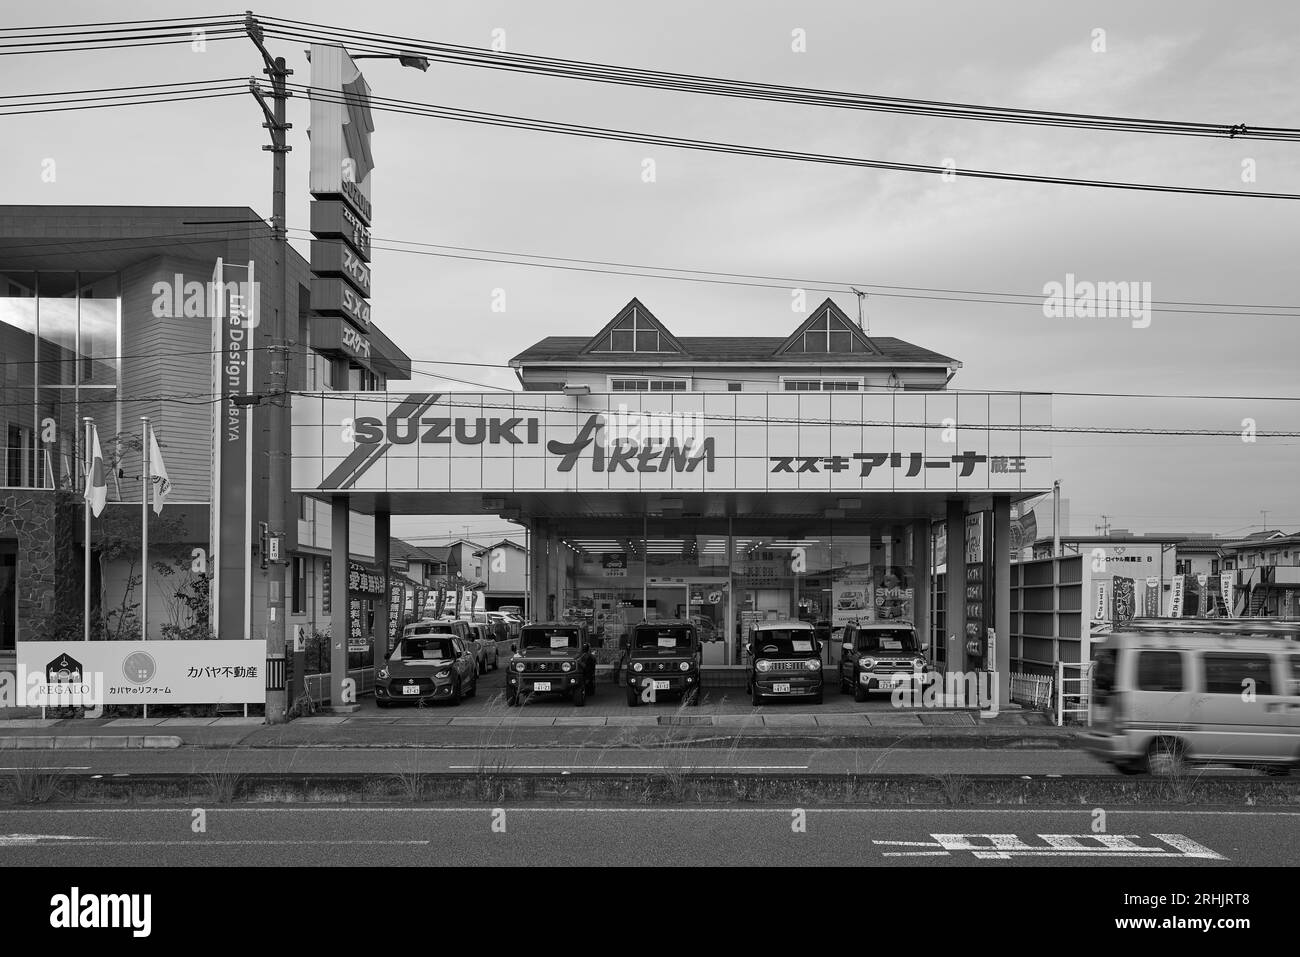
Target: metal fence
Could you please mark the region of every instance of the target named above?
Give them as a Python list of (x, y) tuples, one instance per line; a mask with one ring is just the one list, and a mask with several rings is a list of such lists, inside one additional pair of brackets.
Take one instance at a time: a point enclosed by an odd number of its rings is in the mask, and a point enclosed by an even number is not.
[(1046, 711), (1054, 708), (1053, 691), (1055, 684), (1054, 678), (1050, 675), (1013, 672), (1010, 681), (1010, 695), (1011, 701), (1033, 709)]
[(1067, 720), (1080, 721), (1091, 727), (1091, 709), (1090, 705), (1093, 662), (1071, 663), (1059, 661), (1056, 664), (1056, 681), (1057, 687), (1055, 724), (1061, 727)]

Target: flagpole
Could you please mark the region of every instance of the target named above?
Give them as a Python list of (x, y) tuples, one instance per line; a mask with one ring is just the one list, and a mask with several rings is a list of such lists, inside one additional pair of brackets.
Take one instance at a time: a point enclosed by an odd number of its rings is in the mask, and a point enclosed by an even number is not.
[(83, 614), (84, 624), (83, 632), (85, 641), (90, 641), (91, 587), (91, 506), (89, 496), (89, 484), (92, 480), (91, 471), (93, 464), (89, 459), (93, 453), (91, 442), (91, 416), (83, 417), (85, 440), (85, 453), (87, 457), (85, 476), (84, 493), (84, 588)]
[(151, 453), (149, 416), (141, 416), (142, 428), (142, 463), (143, 467), (141, 505), (142, 552), (141, 591), (141, 640), (148, 640), (147, 624), (148, 613), (148, 503), (150, 488), (150, 461)]

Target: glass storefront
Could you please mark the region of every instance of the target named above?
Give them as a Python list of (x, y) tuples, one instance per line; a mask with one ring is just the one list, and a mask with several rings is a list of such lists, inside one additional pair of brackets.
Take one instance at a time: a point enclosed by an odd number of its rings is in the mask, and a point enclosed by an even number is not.
[(917, 592), (910, 526), (853, 529), (847, 534), (828, 525), (796, 525), (776, 534), (743, 533), (741, 520), (701, 520), (648, 523), (643, 531), (611, 522), (591, 526), (591, 535), (576, 531), (561, 538), (559, 545), (572, 559), (563, 563), (563, 593), (557, 617), (588, 622), (596, 644), (621, 646), (631, 625), (644, 619), (675, 618), (692, 620), (705, 643), (705, 663), (739, 663), (748, 623), (765, 620), (798, 619), (821, 625), (829, 636), (853, 621), (916, 620)]
[(0, 353), (6, 360), (0, 367), (0, 434), (4, 441), (0, 482), (9, 487), (76, 487), (82, 416), (94, 418), (103, 447), (121, 430), (117, 403), (120, 373), (120, 302), (117, 276), (113, 273), (0, 271)]

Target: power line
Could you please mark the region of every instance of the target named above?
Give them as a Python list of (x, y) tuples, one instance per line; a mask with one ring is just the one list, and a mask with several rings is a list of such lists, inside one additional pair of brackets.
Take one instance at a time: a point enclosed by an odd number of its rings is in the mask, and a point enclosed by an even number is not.
[(980, 170), (785, 150), (565, 123), (512, 115), (475, 111), (371, 95), (364, 97), (315, 89), (305, 84), (288, 84), (293, 88), (324, 102), (343, 104), (364, 104), (373, 110), (492, 126), (619, 142), (632, 142), (678, 149), (858, 168), (880, 169), (951, 177), (1187, 195), (1289, 200), (1300, 200), (1300, 194), (1245, 191), (1039, 175)]
[(1236, 124), (1178, 121), (1037, 110), (813, 89), (635, 68), (541, 56), (505, 53), (414, 38), (275, 17), (261, 17), (267, 36), (348, 46), (367, 53), (407, 53), (450, 64), (620, 85), (805, 105), (992, 122), (1171, 135), (1208, 136), (1243, 139), (1300, 140), (1300, 129)]

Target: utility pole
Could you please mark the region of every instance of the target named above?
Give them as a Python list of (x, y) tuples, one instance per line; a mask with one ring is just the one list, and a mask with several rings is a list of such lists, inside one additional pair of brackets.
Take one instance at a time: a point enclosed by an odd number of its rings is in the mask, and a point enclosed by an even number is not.
[(1263, 521), (1262, 528), (1264, 532), (1268, 532), (1267, 515), (1268, 513), (1266, 509), (1260, 509)]
[[(264, 59), (264, 73), (270, 78), (273, 106), (269, 106), (256, 82), (250, 82), (250, 89), (266, 116), (263, 126), (270, 132), (272, 143), (261, 148), (273, 153), (273, 234), (279, 259), (277, 308), (273, 309), (269, 331), (270, 385), (266, 414), (268, 418), (268, 497), (267, 510), (268, 542), (278, 539), (278, 551), (267, 566), (267, 658), (284, 660), (286, 652), (285, 591), (285, 539), (289, 492), (288, 418), (290, 409), (286, 336), (290, 285), (288, 275), (290, 250), (287, 237), (286, 194), (287, 131), (292, 127), (286, 121), (287, 77), (293, 74), (282, 57), (272, 57), (264, 45), (262, 29), (250, 12), (246, 18), (246, 31)], [(289, 697), (287, 688), (266, 691), (266, 722), (279, 724), (287, 720)], [(294, 686), (301, 686), (302, 675), (294, 673)]]

